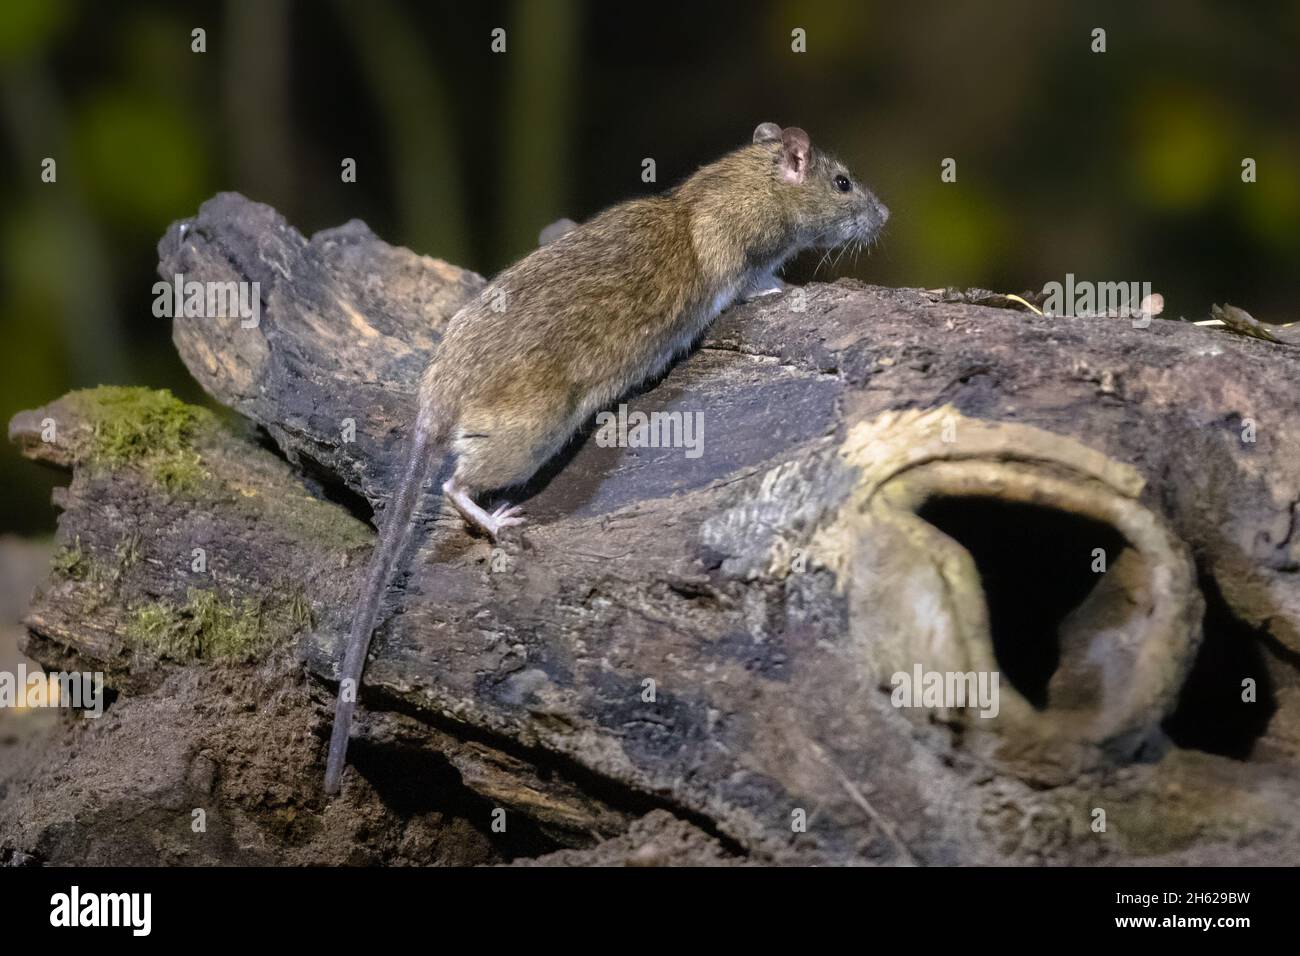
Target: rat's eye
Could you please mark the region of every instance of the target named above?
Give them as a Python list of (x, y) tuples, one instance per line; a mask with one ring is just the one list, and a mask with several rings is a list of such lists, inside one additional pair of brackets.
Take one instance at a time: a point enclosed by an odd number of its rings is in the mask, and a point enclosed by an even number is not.
[(844, 192), (850, 191), (852, 185), (847, 176), (841, 174), (836, 176), (834, 179), (834, 184), (839, 191)]

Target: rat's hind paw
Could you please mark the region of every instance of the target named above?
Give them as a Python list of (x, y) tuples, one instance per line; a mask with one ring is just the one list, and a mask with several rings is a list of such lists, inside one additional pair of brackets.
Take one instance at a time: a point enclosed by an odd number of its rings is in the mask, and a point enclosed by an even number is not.
[(498, 538), (500, 531), (508, 527), (518, 526), (524, 524), (526, 520), (522, 515), (522, 507), (502, 504), (489, 515), (483, 525), (483, 530), (489, 534), (494, 540)]

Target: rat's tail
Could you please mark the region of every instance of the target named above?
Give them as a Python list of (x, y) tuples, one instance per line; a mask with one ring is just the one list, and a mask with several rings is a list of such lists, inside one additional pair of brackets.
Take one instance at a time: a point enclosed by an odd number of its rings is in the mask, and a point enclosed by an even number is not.
[(340, 671), (340, 688), (328, 752), (325, 786), (326, 794), (337, 794), (344, 767), (350, 728), (361, 677), (383, 596), (391, 580), (398, 557), (404, 549), (416, 506), (422, 495), (433, 465), (434, 453), (443, 442), (443, 429), (429, 420), (422, 410), (412, 434), (402, 474), (383, 516), (383, 528), (372, 556), (364, 588), (354, 614)]

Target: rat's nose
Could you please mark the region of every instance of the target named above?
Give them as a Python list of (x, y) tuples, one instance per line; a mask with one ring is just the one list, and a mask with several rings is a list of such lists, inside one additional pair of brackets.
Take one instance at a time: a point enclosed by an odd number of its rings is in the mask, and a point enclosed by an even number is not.
[(878, 200), (875, 200), (876, 213), (882, 226), (888, 221), (890, 213), (888, 208)]

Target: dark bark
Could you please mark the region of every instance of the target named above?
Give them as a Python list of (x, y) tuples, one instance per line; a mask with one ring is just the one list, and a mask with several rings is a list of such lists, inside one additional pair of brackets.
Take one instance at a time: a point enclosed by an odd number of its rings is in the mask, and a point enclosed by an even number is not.
[[(426, 768), (447, 757), (459, 791), (518, 812), (543, 846), (575, 846), (622, 831), (637, 813), (662, 806), (715, 833), (732, 849), (761, 859), (946, 863), (1293, 860), (1300, 845), (1300, 590), (1300, 534), (1300, 354), (1294, 349), (1158, 318), (1143, 330), (1117, 318), (1053, 318), (950, 301), (938, 294), (840, 283), (813, 286), (729, 310), (690, 357), (627, 401), (633, 410), (702, 416), (703, 454), (689, 458), (681, 447), (604, 447), (588, 432), (514, 499), (531, 518), (522, 537), (497, 547), (472, 536), (431, 497), (405, 576), (391, 590), (364, 684), (349, 799), (372, 787), (392, 818), (404, 811), (381, 792), (399, 766), (430, 775), (430, 807), (449, 778)], [(387, 496), (417, 377), (446, 322), (481, 278), (381, 242), (358, 222), (305, 239), (269, 208), (223, 194), (160, 242), (161, 276), (260, 282), (262, 322), (177, 318), (173, 337), (189, 369), (215, 399), (262, 427), (289, 462), (204, 419), (187, 434), (203, 478), (167, 493), (149, 456), (103, 463), (89, 413), (74, 400), (16, 418), (10, 431), (32, 454), (74, 468), (59, 539), (90, 558), (54, 574), (28, 618), (36, 657), (105, 661), (127, 700), (176, 677), (166, 654), (142, 647), (141, 604), (162, 601), (185, 616), (191, 549), (206, 546), (213, 562), (204, 586), (261, 609), (254, 659), (292, 645), (313, 678), (314, 748), (328, 720), (328, 689), (371, 538), (360, 521)], [(891, 707), (891, 675), (920, 665), (930, 671), (1001, 671), (1000, 716)], [(309, 815), (324, 815), (312, 753), (300, 757), (293, 792)], [(50, 414), (66, 439), (42, 445), (36, 425)], [(140, 558), (111, 570), (125, 538)], [(1242, 702), (1242, 681), (1255, 681), (1257, 700)], [(230, 761), (258, 743), (230, 742)], [(311, 503), (304, 486), (343, 505)]]

